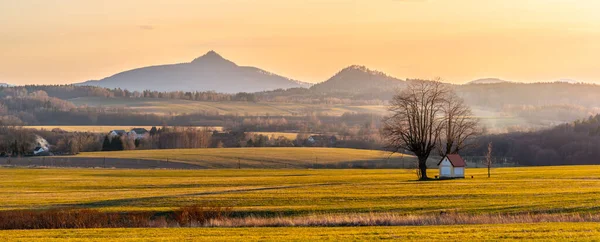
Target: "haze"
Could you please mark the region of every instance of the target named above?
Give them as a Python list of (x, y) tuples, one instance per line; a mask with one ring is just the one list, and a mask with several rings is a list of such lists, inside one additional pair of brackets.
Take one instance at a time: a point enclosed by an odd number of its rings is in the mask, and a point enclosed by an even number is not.
[(102, 78), (132, 68), (158, 64), (188, 62), (212, 49), (241, 65), (257, 66), (281, 75), (308, 82), (324, 81), (345, 66), (359, 63), (400, 78), (427, 78), (440, 77), (449, 82), (460, 83), (483, 77), (496, 77), (513, 81), (552, 81), (565, 78), (588, 82), (600, 81), (600, 73), (597, 58), (600, 54), (600, 2), (593, 0), (568, 1), (564, 0), (427, 0), (381, 0), (369, 1), (321, 0), (287, 1), (265, 0), (207, 1), (185, 0), (158, 1), (154, 0), (58, 0), (54, 1), (36, 0), (0, 0), (0, 81), (15, 84), (47, 84), (70, 83)]

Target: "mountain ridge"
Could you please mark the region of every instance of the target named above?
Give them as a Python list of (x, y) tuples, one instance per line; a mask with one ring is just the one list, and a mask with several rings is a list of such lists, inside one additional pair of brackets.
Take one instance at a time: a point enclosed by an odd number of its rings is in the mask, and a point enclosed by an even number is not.
[(91, 80), (79, 83), (73, 85), (84, 85), (97, 86), (109, 88), (120, 88), (135, 91), (153, 90), (156, 91), (213, 91), (226, 93), (249, 92), (255, 92), (285, 88), (302, 87), (309, 87), (310, 84), (275, 74), (256, 67), (248, 66), (240, 66), (233, 62), (224, 58), (216, 52), (211, 50), (205, 54), (187, 63), (155, 65), (137, 68), (117, 73), (111, 76), (98, 80)]

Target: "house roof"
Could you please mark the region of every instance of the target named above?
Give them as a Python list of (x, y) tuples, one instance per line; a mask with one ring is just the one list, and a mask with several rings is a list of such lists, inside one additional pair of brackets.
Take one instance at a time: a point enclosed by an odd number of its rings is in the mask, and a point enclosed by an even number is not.
[(126, 133), (125, 130), (113, 130), (110, 132), (115, 132), (116, 134), (121, 135)]
[(149, 132), (144, 128), (135, 128), (130, 131), (132, 131), (136, 133), (137, 134), (144, 134)]
[(446, 157), (442, 158), (438, 164), (438, 167), (444, 159), (445, 158), (447, 157), (450, 162), (451, 163), (453, 167), (464, 167), (466, 166), (466, 162), (463, 159), (459, 154), (447, 154)]

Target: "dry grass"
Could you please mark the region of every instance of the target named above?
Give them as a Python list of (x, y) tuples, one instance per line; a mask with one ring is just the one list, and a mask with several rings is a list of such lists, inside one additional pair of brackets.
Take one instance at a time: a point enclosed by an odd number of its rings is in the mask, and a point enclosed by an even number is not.
[(484, 215), (454, 214), (456, 213), (433, 215), (404, 215), (396, 213), (366, 213), (362, 214), (343, 214), (315, 215), (296, 217), (276, 217), (270, 218), (249, 216), (244, 218), (221, 218), (208, 221), (203, 226), (208, 227), (311, 227), (382, 226), (422, 226), (445, 225), (484, 224), (504, 224), (527, 223), (566, 222), (600, 222), (600, 215), (596, 214), (524, 214), (512, 215), (506, 214)]

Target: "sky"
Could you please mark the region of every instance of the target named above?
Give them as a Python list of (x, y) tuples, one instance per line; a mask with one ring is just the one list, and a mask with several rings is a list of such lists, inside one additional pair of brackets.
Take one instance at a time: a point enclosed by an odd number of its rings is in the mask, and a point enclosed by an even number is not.
[(313, 83), (324, 81), (346, 66), (358, 64), (401, 78), (443, 79), (447, 82), (463, 83), (480, 78), (495, 77), (513, 81), (531, 82), (570, 79), (587, 82), (600, 82), (600, 1), (595, 0), (284, 0), (54, 0), (0, 0), (0, 81), (15, 84), (64, 84), (99, 79), (130, 69), (152, 65), (189, 62), (211, 50), (241, 65), (258, 67), (290, 78)]

